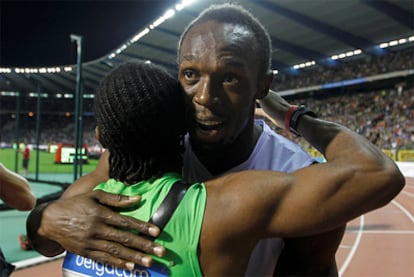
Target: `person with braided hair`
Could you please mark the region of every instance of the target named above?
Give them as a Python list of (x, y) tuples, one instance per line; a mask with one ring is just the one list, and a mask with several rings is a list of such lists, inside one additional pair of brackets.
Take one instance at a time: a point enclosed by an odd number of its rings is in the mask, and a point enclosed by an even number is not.
[[(340, 125), (315, 118), (313, 114), (303, 113), (295, 128), (311, 143), (325, 155), (329, 162), (298, 170), (290, 174), (271, 171), (244, 171), (226, 174), (217, 178), (184, 186), (176, 210), (172, 212), (156, 241), (167, 250), (165, 256), (161, 258), (154, 256), (155, 262), (150, 269), (128, 263), (129, 269), (115, 268), (109, 264), (91, 260), (68, 251), (63, 264), (64, 277), (77, 276), (82, 273), (91, 276), (134, 276), (138, 273), (147, 276), (238, 276), (245, 274), (250, 255), (259, 240), (276, 236), (286, 237), (311, 235), (333, 229), (364, 213), (382, 206), (389, 202), (404, 187), (404, 179), (395, 164), (375, 146), (355, 133)], [(109, 179), (94, 189), (130, 197), (141, 196), (141, 201), (138, 206), (121, 209), (121, 213), (125, 216), (147, 220), (154, 218), (169, 195), (183, 180), (181, 170), (186, 117), (195, 111), (187, 111), (184, 93), (178, 81), (163, 69), (153, 64), (137, 61), (121, 65), (106, 77), (97, 90), (95, 100), (96, 134), (103, 147), (109, 150)], [(271, 102), (267, 105), (284, 106), (294, 114), (301, 111), (280, 99), (276, 102)], [(323, 142), (315, 141), (315, 133), (326, 131)], [(244, 242), (236, 247), (234, 240)]]
[[(287, 128), (291, 129), (289, 123), (300, 129), (308, 115), (302, 116), (297, 127), (296, 116), (309, 113), (304, 107), (295, 112), (274, 93), (269, 91), (273, 76), (270, 69), (271, 43), (268, 33), (259, 21), (240, 5), (224, 4), (209, 7), (190, 23), (180, 38), (178, 49), (178, 79), (185, 92), (190, 113), (188, 134), (185, 138), (185, 148), (183, 170), (184, 180), (191, 183), (211, 180), (226, 173), (252, 169), (292, 172), (301, 168), (319, 166), (299, 145), (275, 133), (262, 121), (254, 121), (254, 111), (258, 99), (263, 107), (269, 104), (266, 110), (277, 122), (286, 115), (297, 115), (291, 120), (287, 120)], [(96, 169), (89, 174), (80, 178), (67, 189), (59, 201), (40, 206), (33, 211), (27, 221), (28, 234), (35, 249), (46, 256), (53, 256), (62, 252), (64, 248), (90, 258), (122, 267), (131, 263), (149, 266), (153, 261), (153, 255), (162, 256), (166, 253), (165, 248), (144, 236), (158, 237), (160, 230), (155, 224), (148, 223), (143, 219), (135, 219), (117, 214), (113, 209), (132, 204), (138, 201), (138, 197), (128, 197), (91, 190), (98, 184), (109, 179), (109, 167), (110, 151), (105, 151), (101, 157)], [(282, 236), (260, 241), (253, 252), (245, 275), (263, 276), (280, 275), (337, 275), (335, 253), (345, 229), (344, 225), (324, 233), (304, 237), (286, 238)], [(312, 142), (327, 143), (326, 135), (333, 135), (325, 131), (320, 134), (313, 134)], [(125, 233), (124, 228), (135, 230), (141, 234)], [(229, 243), (234, 242), (237, 249), (240, 240), (229, 238)], [(256, 189), (252, 179), (252, 190)], [(218, 236), (213, 230), (211, 236)], [(263, 201), (260, 196), (255, 201)], [(260, 235), (255, 232), (250, 236)], [(299, 196), (298, 201), (305, 197)]]

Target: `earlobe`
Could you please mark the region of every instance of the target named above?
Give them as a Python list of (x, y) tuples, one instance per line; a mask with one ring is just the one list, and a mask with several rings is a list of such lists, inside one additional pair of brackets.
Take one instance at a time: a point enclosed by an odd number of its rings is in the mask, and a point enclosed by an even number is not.
[(101, 139), (101, 133), (99, 132), (99, 128), (97, 125), (95, 128), (95, 136), (97, 140), (98, 140), (100, 144), (102, 144)]
[(100, 131), (98, 126), (96, 126), (95, 129), (95, 136), (96, 138), (102, 146), (103, 148), (104, 146), (104, 144), (101, 140)]
[(95, 136), (98, 141), (100, 140), (100, 135), (98, 126), (96, 126), (95, 129)]
[(259, 88), (260, 88), (256, 96), (257, 99), (263, 99), (269, 93), (270, 87), (272, 83), (273, 79), (273, 71), (271, 70), (269, 70), (263, 77), (259, 82)]

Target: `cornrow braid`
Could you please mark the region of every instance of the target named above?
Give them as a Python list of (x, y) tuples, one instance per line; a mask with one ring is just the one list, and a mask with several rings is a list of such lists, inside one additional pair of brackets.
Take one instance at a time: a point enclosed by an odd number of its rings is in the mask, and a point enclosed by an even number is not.
[(95, 115), (102, 145), (109, 150), (109, 177), (130, 184), (158, 176), (167, 171), (180, 171), (182, 166), (183, 138), (185, 131), (185, 102), (184, 93), (178, 81), (162, 68), (153, 64), (137, 61), (133, 61), (121, 65), (104, 78), (97, 89), (95, 99)]

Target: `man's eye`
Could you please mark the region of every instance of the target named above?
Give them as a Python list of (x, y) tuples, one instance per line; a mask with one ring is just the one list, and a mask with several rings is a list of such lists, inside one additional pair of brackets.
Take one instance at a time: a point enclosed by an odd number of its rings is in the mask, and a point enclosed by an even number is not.
[(191, 70), (185, 70), (184, 73), (184, 75), (187, 80), (191, 80), (195, 78), (195, 75), (193, 71)]
[(238, 83), (238, 80), (236, 76), (234, 75), (227, 75), (223, 78), (223, 82), (229, 84), (234, 84)]

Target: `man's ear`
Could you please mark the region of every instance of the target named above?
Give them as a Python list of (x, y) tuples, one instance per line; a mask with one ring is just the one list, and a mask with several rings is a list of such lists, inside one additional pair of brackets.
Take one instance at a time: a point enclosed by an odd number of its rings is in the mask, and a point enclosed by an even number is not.
[(259, 89), (256, 95), (256, 99), (263, 99), (269, 92), (270, 87), (273, 81), (273, 72), (272, 70), (268, 70), (268, 71), (259, 81)]

